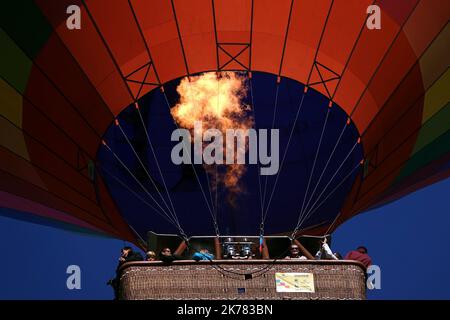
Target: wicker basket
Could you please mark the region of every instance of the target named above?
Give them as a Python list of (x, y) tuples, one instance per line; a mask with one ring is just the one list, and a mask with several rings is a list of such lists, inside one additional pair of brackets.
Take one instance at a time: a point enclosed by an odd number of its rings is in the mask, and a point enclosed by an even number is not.
[[(365, 299), (365, 269), (360, 263), (353, 261), (314, 261), (310, 260), (302, 261), (283, 260), (279, 261), (265, 260), (247, 260), (243, 261), (225, 260), (195, 262), (191, 261), (176, 261), (170, 264), (164, 264), (160, 262), (134, 262), (123, 265), (119, 272), (119, 298), (127, 300), (164, 299), (271, 299)], [(291, 275), (300, 273), (309, 278), (311, 286), (309, 292), (283, 292), (282, 283), (275, 281), (282, 275)]]

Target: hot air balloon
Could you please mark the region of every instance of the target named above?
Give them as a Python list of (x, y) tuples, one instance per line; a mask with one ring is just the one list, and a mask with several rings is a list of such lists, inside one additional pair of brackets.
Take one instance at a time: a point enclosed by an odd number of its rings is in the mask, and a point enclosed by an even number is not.
[[(402, 1), (342, 0), (257, 0), (179, 0), (55, 1), (37, 0), (3, 3), (1, 13), (0, 106), (0, 206), (20, 210), (48, 221), (55, 221), (134, 242), (150, 231), (183, 235), (214, 235), (327, 234), (355, 215), (385, 204), (450, 175), (449, 32), (450, 2), (442, 0), (406, 0)], [(171, 140), (171, 133), (182, 124), (173, 114), (185, 96), (180, 87), (195, 88), (198, 79), (207, 76), (218, 89), (211, 92), (212, 99), (220, 100), (225, 90), (220, 81), (236, 77), (240, 82), (239, 104), (247, 108), (241, 119), (251, 119), (246, 128), (279, 130), (279, 167), (276, 175), (260, 175), (261, 164), (247, 164), (231, 188), (218, 178), (224, 176), (224, 166), (172, 163), (171, 153), (176, 142)], [(368, 19), (374, 6), (379, 9), (380, 28), (369, 28)], [(72, 13), (70, 6), (79, 8), (79, 28), (68, 28)]]

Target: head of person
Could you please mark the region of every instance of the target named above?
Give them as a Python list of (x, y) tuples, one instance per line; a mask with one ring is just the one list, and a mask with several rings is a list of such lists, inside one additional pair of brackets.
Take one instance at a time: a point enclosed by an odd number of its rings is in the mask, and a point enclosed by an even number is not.
[(162, 249), (160, 254), (163, 256), (171, 256), (172, 254), (171, 249), (166, 247), (167, 248), (164, 248)]
[(295, 258), (299, 256), (299, 248), (296, 244), (292, 244), (289, 249), (290, 253), (290, 257)]
[(121, 252), (121, 256), (125, 258), (126, 257), (132, 252), (132, 248), (128, 246), (126, 246), (122, 248)]
[(367, 248), (363, 246), (359, 246), (357, 249), (357, 251), (363, 254), (367, 254), (368, 252)]
[(200, 251), (200, 253), (204, 254), (208, 254), (209, 252), (210, 251), (206, 248), (201, 248)]
[(156, 259), (156, 255), (154, 251), (149, 251), (146, 253), (146, 257), (147, 261), (154, 261)]

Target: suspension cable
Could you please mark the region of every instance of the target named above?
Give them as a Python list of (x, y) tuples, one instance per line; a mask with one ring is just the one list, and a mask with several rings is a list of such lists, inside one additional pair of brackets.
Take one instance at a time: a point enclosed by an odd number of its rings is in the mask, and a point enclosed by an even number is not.
[[(260, 178), (261, 167), (259, 162), (258, 160), (257, 165), (258, 169), (257, 174), (259, 190), (259, 196), (261, 213), (260, 234), (260, 242), (261, 242), (264, 235), (264, 211), (262, 193), (261, 176)], [(257, 130), (256, 119), (256, 113), (254, 100), (253, 91), (253, 82), (252, 77), (250, 72), (250, 75), (249, 80), (250, 84), (249, 88), (250, 88), (251, 103), (251, 107), (254, 123), (254, 129)], [(262, 243), (260, 243), (261, 247)]]
[(168, 222), (172, 225), (177, 229), (178, 229), (178, 227), (176, 223), (169, 217), (168, 216), (163, 214), (152, 205), (149, 203), (144, 199), (136, 192), (118, 177), (105, 168), (98, 165), (99, 170), (106, 173), (114, 179), (114, 180), (131, 193), (137, 198), (149, 207)]
[(144, 191), (153, 201), (157, 206), (166, 216), (170, 218), (170, 214), (169, 216), (166, 211), (161, 206), (142, 183), (137, 178), (126, 165), (109, 146), (105, 141), (102, 141), (103, 145), (112, 153), (115, 158), (130, 175), (139, 185)]
[(139, 116), (140, 121), (144, 130), (147, 140), (154, 159), (164, 187), (166, 193), (170, 203), (173, 213), (174, 211), (174, 216), (178, 224), (179, 224), (179, 222), (173, 202), (161, 169), (152, 143), (146, 126), (139, 107), (138, 101), (135, 102), (135, 107)]
[(323, 236), (328, 235), (330, 231), (334, 225), (337, 221), (340, 216), (341, 216), (342, 212), (340, 211), (328, 228), (324, 234), (323, 235)]
[(294, 231), (293, 234), (295, 234), (304, 222), (325, 203), (332, 194), (355, 172), (356, 168), (357, 170), (363, 163), (363, 161), (362, 161), (356, 165), (341, 181), (327, 196), (318, 206), (313, 209), (313, 207), (312, 207), (303, 220), (298, 225)]
[(284, 164), (293, 134), (295, 128), (297, 123), (300, 112), (302, 110), (304, 99), (306, 95), (308, 89), (305, 85), (302, 96), (299, 103), (293, 125), (291, 129), (286, 148), (283, 154), (282, 160), (280, 164), (280, 167), (277, 173), (275, 181), (269, 200), (267, 207), (265, 212), (263, 221), (265, 222), (269, 209), (272, 199), (276, 189), (279, 176)]
[[(317, 202), (323, 194), (334, 179), (345, 163), (356, 147), (360, 142), (360, 138), (358, 138), (358, 139), (350, 150), (347, 154), (343, 161), (342, 161), (340, 165), (326, 185), (323, 189), (321, 193), (319, 195), (316, 200), (311, 207), (313, 207)], [(306, 207), (305, 207), (303, 212), (300, 213), (300, 217), (302, 217), (307, 209)]]
[[(215, 232), (216, 232), (216, 236), (219, 236), (220, 233), (218, 232), (219, 230), (216, 219), (214, 217), (213, 212), (210, 205), (208, 201), (202, 185), (199, 178), (194, 166), (191, 161), (191, 165), (195, 176), (198, 183), (204, 199), (208, 210), (213, 220)], [(161, 87), (168, 109), (170, 115), (171, 108), (166, 93), (163, 86), (161, 86)], [(179, 128), (178, 123), (172, 118), (173, 122), (177, 128)], [(186, 143), (183, 139), (184, 147), (187, 149)]]
[[(274, 105), (272, 118), (272, 122), (271, 129), (274, 129), (276, 113), (277, 111), (278, 99), (280, 83), (279, 77), (277, 77), (276, 86), (276, 91)], [(268, 179), (266, 175), (265, 178), (264, 184), (263, 203), (263, 207), (265, 206), (266, 200), (267, 181)]]
[(120, 130), (123, 136), (127, 142), (137, 159), (139, 163), (145, 172), (150, 181), (161, 199), (167, 210), (171, 215), (175, 221), (179, 220), (175, 217), (175, 213), (171, 211), (171, 209), (168, 205), (161, 193), (153, 178), (151, 176), (143, 162), (126, 134), (123, 129), (118, 119), (116, 119), (115, 122), (116, 125)]
[(307, 197), (311, 181), (314, 174), (316, 164), (320, 150), (324, 134), (327, 124), (331, 108), (331, 102), (330, 100), (330, 104), (327, 110), (327, 111), (324, 122), (323, 123), (320, 137), (319, 142), (317, 147), (313, 164), (306, 189), (305, 192), (302, 205), (300, 212), (301, 215), (302, 213), (304, 208), (306, 197)]
[(318, 180), (315, 185), (315, 186), (307, 203), (306, 202), (305, 211), (307, 209), (310, 203), (313, 198), (316, 191), (321, 182), (324, 175), (339, 143), (340, 143), (342, 137), (349, 123), (349, 118), (341, 131), (341, 132), (337, 140), (329, 157), (324, 167)]

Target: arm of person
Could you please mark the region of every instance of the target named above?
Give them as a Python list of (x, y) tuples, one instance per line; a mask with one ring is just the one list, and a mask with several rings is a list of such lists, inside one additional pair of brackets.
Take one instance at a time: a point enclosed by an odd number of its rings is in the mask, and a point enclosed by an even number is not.
[(338, 260), (338, 258), (334, 255), (329, 246), (325, 241), (322, 246), (322, 247), (325, 252), (327, 256), (335, 260)]

